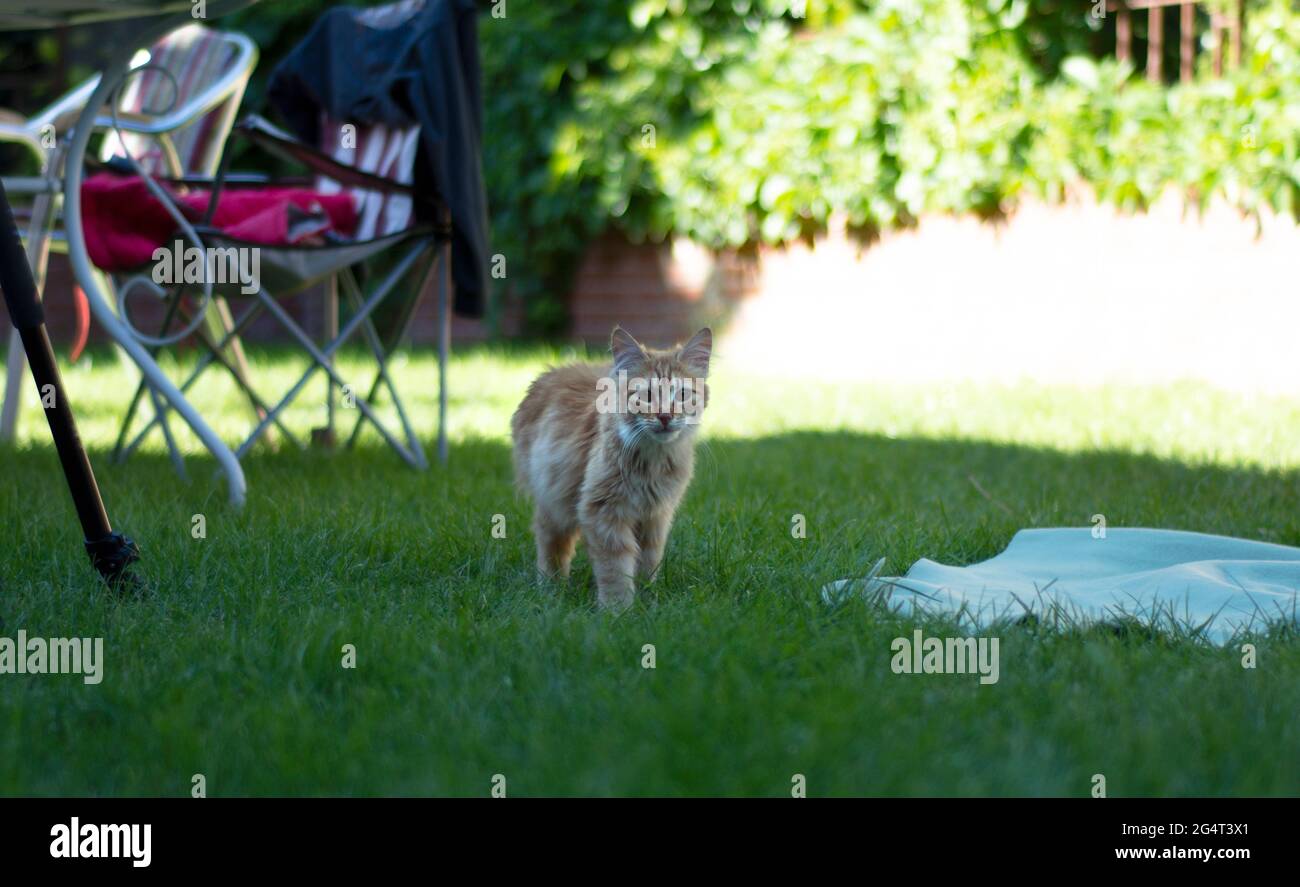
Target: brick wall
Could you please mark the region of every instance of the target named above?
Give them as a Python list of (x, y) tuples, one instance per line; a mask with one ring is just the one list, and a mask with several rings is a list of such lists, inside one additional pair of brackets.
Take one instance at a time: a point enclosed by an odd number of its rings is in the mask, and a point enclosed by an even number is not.
[(720, 323), (739, 302), (755, 294), (760, 284), (758, 254), (731, 252), (713, 254), (685, 241), (634, 244), (612, 231), (594, 242), (580, 265), (568, 303), (571, 337), (595, 345), (607, 344), (611, 330), (617, 323), (648, 344), (663, 346), (686, 338), (701, 326)]
[[(782, 368), (814, 377), (897, 381), (988, 380), (1012, 384), (1024, 378), (1091, 386), (1113, 381), (1150, 383), (1194, 378), (1241, 390), (1300, 392), (1300, 365), (1293, 358), (1300, 306), (1288, 286), (1300, 248), (1300, 227), (1288, 216), (1264, 215), (1261, 227), (1217, 202), (1202, 214), (1187, 214), (1176, 194), (1135, 216), (1096, 204), (1084, 195), (1060, 206), (1026, 202), (1002, 224), (990, 225), (971, 217), (927, 216), (913, 229), (889, 232), (869, 245), (852, 239), (838, 226), (815, 243), (714, 254), (684, 242), (632, 244), (614, 232), (595, 239), (580, 265), (568, 299), (571, 338), (602, 347), (616, 323), (653, 346), (681, 340), (706, 322), (720, 330), (718, 349), (733, 367), (770, 368), (776, 355)], [(55, 256), (50, 273), (48, 304), (52, 337), (61, 354), (71, 342), (74, 316), (65, 259)], [(414, 321), (414, 340), (431, 343), (436, 331), (433, 300), (426, 299)], [(313, 334), (319, 330), (319, 300), (301, 297), (288, 304)], [(454, 339), (462, 344), (485, 337), (482, 323), (457, 319)], [(517, 305), (504, 316), (506, 334), (519, 330)], [(259, 326), (249, 338), (264, 338), (270, 331)]]
[[(571, 339), (598, 345), (605, 344), (614, 325), (621, 324), (646, 343), (662, 345), (685, 339), (702, 325), (719, 323), (738, 303), (755, 294), (761, 282), (759, 256), (752, 252), (711, 253), (684, 241), (661, 243), (633, 243), (612, 231), (594, 241), (580, 265), (567, 301)], [(50, 259), (46, 289), (47, 319), (51, 337), (60, 353), (67, 353), (75, 339), (75, 308), (72, 292), (73, 279), (66, 255), (53, 254)], [(313, 336), (322, 330), (322, 305), (319, 287), (284, 300), (285, 309)], [(412, 322), (410, 339), (419, 345), (436, 342), (437, 326), (435, 292), (426, 292)], [(163, 304), (142, 293), (130, 299), (131, 319), (146, 331), (156, 330), (163, 317)], [(453, 318), (452, 342), (462, 344), (486, 340), (489, 331), (483, 319)], [(286, 341), (278, 323), (264, 314), (251, 324), (244, 338), (251, 342)], [(504, 337), (518, 336), (524, 330), (522, 305), (508, 304), (502, 308), (499, 326)], [(90, 343), (107, 342), (105, 332), (92, 320)], [(7, 335), (7, 317), (0, 325)], [(234, 304), (237, 315), (243, 302)]]

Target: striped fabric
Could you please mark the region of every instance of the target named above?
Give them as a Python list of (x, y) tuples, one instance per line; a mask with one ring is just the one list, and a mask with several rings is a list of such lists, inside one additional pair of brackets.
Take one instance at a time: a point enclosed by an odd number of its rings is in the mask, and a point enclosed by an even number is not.
[[(321, 122), (321, 150), (337, 161), (371, 174), (404, 184), (412, 184), (419, 138), (419, 126), (396, 130), (380, 125), (366, 127), (340, 123), (322, 115)], [(358, 215), (357, 240), (367, 240), (399, 232), (411, 226), (413, 211), (412, 199), (408, 195), (386, 193), (353, 187), (350, 192), (353, 196)], [(330, 195), (342, 190), (341, 184), (322, 176), (316, 183), (317, 190)]]
[[(173, 31), (150, 48), (151, 62), (170, 73), (175, 83), (161, 72), (151, 69), (128, 78), (122, 91), (119, 106), (120, 111), (150, 115), (166, 113), (193, 97), (223, 74), (237, 58), (237, 48), (218, 33), (195, 23)], [(170, 134), (181, 168), (171, 169), (162, 146), (153, 138), (124, 132), (125, 146), (146, 171), (160, 175), (191, 174), (213, 174), (217, 166), (223, 142), (242, 96), (241, 89), (204, 116)], [(105, 158), (125, 154), (123, 142), (115, 133), (109, 132), (103, 154)]]

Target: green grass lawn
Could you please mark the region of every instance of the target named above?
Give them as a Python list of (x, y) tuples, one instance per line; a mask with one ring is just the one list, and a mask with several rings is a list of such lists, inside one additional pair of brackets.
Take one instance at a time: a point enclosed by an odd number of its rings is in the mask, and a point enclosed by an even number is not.
[[(255, 451), (246, 464), (250, 493), (244, 510), (231, 509), (211, 460), (192, 454), (181, 482), (157, 442), (122, 467), (107, 458), (134, 377), (103, 350), (65, 376), (114, 523), (140, 541), (150, 592), (134, 600), (108, 593), (90, 572), (33, 390), (18, 448), (1, 449), (0, 635), (104, 637), (104, 681), (89, 687), (77, 676), (0, 675), (0, 794), (189, 794), (193, 774), (204, 773), (209, 794), (488, 794), (498, 773), (512, 795), (668, 794), (789, 795), (793, 775), (805, 775), (809, 794), (1087, 795), (1100, 772), (1111, 795), (1300, 794), (1300, 641), (1279, 629), (1257, 637), (1258, 669), (1242, 669), (1240, 652), (1190, 639), (1008, 629), (1001, 633), (1001, 681), (982, 687), (974, 676), (892, 674), (890, 642), (915, 626), (857, 601), (829, 610), (817, 595), (825, 581), (861, 574), (880, 556), (897, 573), (921, 556), (962, 564), (993, 556), (1024, 526), (1086, 526), (1100, 512), (1111, 525), (1188, 529), (1300, 545), (1300, 400), (1251, 399), (1184, 386), (1158, 389), (953, 386), (908, 388), (754, 379), (719, 363), (696, 477), (671, 538), (662, 580), (620, 618), (595, 612), (589, 562), (580, 554), (570, 590), (550, 597), (534, 587), (528, 504), (512, 491), (507, 420), (530, 377), (560, 352), (466, 348), (453, 362), (451, 465), (414, 473), (370, 435), (356, 452)], [(415, 351), (396, 368), (426, 441), (433, 433), (437, 391), (432, 356)], [(213, 385), (199, 399), (230, 438), (248, 423), (229, 387)], [(292, 380), (292, 363), (279, 352), (253, 354), (269, 391)], [(301, 430), (323, 421), (321, 387), (312, 386), (288, 421)], [(206, 516), (207, 539), (191, 538), (193, 515)], [(792, 515), (806, 516), (807, 538), (791, 537)], [(356, 645), (357, 668), (342, 668), (343, 645)], [(655, 645), (656, 668), (642, 668), (645, 644)], [(505, 516), (506, 538), (491, 535), (496, 514)]]

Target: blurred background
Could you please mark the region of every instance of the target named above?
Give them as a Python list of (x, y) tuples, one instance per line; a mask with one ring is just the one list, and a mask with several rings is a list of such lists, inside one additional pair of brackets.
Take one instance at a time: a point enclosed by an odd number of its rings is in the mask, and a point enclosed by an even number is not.
[[(485, 320), (457, 319), (457, 342), (519, 337), (601, 344), (617, 322), (651, 342), (669, 342), (708, 322), (724, 330), (722, 353), (739, 365), (779, 365), (788, 372), (884, 379), (1037, 379), (1068, 382), (1201, 380), (1233, 389), (1294, 391), (1300, 375), (1288, 349), (1300, 316), (1290, 274), (1300, 241), (1300, 11), (1287, 0), (1172, 2), (1162, 0), (649, 0), (482, 3), (479, 25), (485, 104), (484, 162), (492, 222), (495, 291)], [(109, 41), (102, 30), (7, 35), (0, 61), (0, 106), (30, 113), (91, 74)], [(262, 54), (241, 112), (262, 112), (269, 73), (329, 4), (313, 0), (259, 3), (219, 24), (251, 35)], [(56, 255), (49, 289), (56, 346), (71, 337), (70, 276)], [(417, 343), (431, 340), (436, 326), (427, 302), (413, 329)], [(21, 165), (22, 156), (0, 146), (3, 168)]]

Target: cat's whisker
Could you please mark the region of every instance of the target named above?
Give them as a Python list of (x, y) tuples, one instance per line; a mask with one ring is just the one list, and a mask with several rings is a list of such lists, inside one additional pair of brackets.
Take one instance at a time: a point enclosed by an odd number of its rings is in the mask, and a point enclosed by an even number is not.
[(627, 458), (631, 450), (638, 438), (639, 427), (635, 425), (631, 427), (631, 432), (623, 437), (618, 458), (618, 468), (620, 476), (624, 483), (628, 482), (626, 471)]
[(696, 444), (697, 452), (703, 452), (706, 457), (709, 468), (712, 472), (710, 476), (710, 481), (716, 481), (718, 468), (718, 459), (709, 441), (702, 439), (698, 439)]

